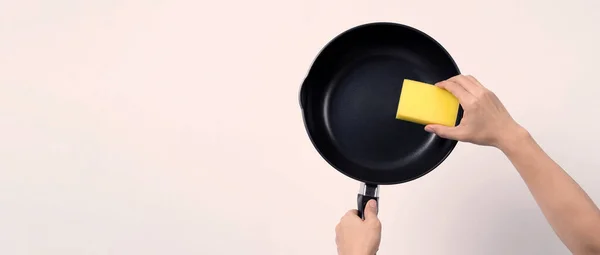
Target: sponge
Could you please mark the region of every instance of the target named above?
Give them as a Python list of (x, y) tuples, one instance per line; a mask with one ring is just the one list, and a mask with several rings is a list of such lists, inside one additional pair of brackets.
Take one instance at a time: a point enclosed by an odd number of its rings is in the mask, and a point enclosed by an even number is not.
[(446, 90), (433, 85), (412, 80), (404, 79), (396, 115), (396, 119), (402, 120), (424, 125), (432, 124), (436, 124), (448, 126), (454, 126), (458, 115), (459, 103), (458, 99)]

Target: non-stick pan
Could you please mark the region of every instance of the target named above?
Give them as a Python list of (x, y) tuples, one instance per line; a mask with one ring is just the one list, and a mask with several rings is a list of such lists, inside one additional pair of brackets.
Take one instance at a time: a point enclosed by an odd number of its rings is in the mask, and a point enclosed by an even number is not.
[[(300, 89), (300, 102), (307, 133), (317, 151), (331, 166), (347, 176), (361, 182), (361, 187), (358, 197), (358, 211), (362, 218), (366, 202), (371, 199), (378, 199), (378, 185), (389, 185), (410, 181), (425, 175), (435, 168), (451, 153), (457, 142), (439, 137), (423, 130), (425, 126), (395, 119), (395, 115), (404, 78), (432, 84), (447, 79), (460, 73), (453, 59), (441, 45), (428, 35), (412, 27), (394, 23), (378, 22), (358, 26), (341, 33), (325, 46), (315, 59)], [(460, 122), (464, 110), (460, 106), (456, 125)]]

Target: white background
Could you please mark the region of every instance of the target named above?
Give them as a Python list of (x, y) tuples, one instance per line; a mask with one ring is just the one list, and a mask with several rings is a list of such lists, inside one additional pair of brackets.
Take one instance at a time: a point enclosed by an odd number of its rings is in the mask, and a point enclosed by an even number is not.
[[(336, 172), (322, 160), (309, 142), (302, 123), (297, 91), (316, 54), (332, 37), (353, 26), (372, 21), (393, 21), (413, 26), (435, 37), (454, 57), (463, 73), (473, 74), (500, 97), (517, 120), (529, 130), (550, 155), (577, 180), (595, 201), (600, 201), (599, 115), (600, 2), (596, 0), (545, 1), (409, 0), (378, 1), (334, 0), (173, 1), (59, 0), (54, 1), (0, 0), (0, 254), (335, 254), (334, 227), (346, 210), (354, 208), (358, 183)], [(383, 224), (382, 254), (568, 254), (545, 220), (519, 177), (499, 151), (461, 143), (439, 168), (415, 182), (381, 188), (380, 216)]]

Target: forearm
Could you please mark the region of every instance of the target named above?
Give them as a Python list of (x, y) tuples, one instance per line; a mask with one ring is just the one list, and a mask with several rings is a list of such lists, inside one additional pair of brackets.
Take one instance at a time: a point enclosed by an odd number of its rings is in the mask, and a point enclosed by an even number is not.
[(575, 181), (557, 164), (548, 156), (526, 131), (520, 130), (508, 143), (500, 147), (518, 171), (550, 224), (559, 237), (574, 254), (600, 254), (600, 212), (594, 203)]

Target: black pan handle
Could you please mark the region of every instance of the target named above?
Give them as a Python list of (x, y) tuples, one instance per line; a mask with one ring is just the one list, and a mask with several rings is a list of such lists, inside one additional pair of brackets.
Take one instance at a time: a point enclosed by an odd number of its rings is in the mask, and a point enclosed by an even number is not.
[(369, 200), (373, 199), (378, 202), (377, 203), (377, 207), (379, 207), (378, 199), (379, 197), (379, 189), (378, 185), (371, 184), (361, 183), (361, 187), (359, 192), (357, 196), (358, 216), (364, 220), (364, 214), (365, 208)]

